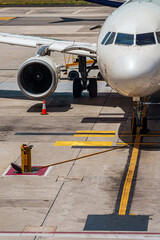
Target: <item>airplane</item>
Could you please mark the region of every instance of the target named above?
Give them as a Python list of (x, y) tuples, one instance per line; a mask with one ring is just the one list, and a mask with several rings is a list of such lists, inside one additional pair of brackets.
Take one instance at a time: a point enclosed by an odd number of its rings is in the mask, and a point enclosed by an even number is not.
[[(23, 63), (18, 72), (18, 84), (22, 92), (28, 97), (32, 99), (43, 99), (52, 94), (56, 89), (60, 75), (60, 71), (59, 67), (51, 57), (50, 53), (55, 51), (65, 53), (73, 54), (79, 56), (79, 70), (81, 74), (81, 78), (75, 78), (73, 82), (73, 93), (74, 97), (81, 97), (82, 91), (88, 89), (90, 97), (97, 97), (97, 79), (87, 79), (87, 75), (97, 62), (101, 74), (106, 82), (115, 90), (122, 95), (127, 97), (131, 97), (138, 107), (135, 116), (133, 128), (135, 132), (139, 125), (145, 133), (147, 130), (147, 119), (142, 117), (145, 97), (155, 93), (160, 90), (160, 56), (159, 52), (160, 48), (160, 4), (159, 0), (128, 0), (113, 12), (105, 21), (100, 31), (97, 43), (94, 44), (45, 38), (5, 33), (0, 33), (0, 43), (39, 48), (36, 55)], [(95, 60), (90, 69), (86, 69), (86, 60), (87, 56)]]
[(128, 1), (126, 0), (115, 1), (111, 0), (85, 0), (85, 1), (98, 4), (111, 7), (117, 8), (121, 6), (125, 1)]

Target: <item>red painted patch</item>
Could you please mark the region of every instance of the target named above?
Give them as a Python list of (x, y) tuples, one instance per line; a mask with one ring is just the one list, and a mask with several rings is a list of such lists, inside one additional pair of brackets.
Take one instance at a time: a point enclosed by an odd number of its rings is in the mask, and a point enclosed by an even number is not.
[[(26, 175), (32, 175), (43, 176), (46, 172), (48, 168), (48, 167), (40, 169), (37, 171), (29, 172), (25, 172), (21, 174), (22, 173), (17, 173), (15, 169), (12, 167), (11, 167), (5, 175), (7, 176), (12, 175), (21, 175), (19, 176)], [(33, 168), (39, 167), (41, 166), (33, 166)]]

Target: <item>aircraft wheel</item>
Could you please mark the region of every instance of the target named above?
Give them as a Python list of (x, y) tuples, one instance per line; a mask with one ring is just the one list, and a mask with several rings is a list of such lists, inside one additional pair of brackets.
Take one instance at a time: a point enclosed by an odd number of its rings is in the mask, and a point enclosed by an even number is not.
[(82, 88), (81, 81), (79, 78), (75, 78), (73, 82), (73, 95), (76, 99), (77, 98), (81, 97)]
[(97, 80), (95, 79), (90, 79), (88, 87), (89, 95), (91, 97), (97, 97)]
[(75, 80), (73, 79), (79, 78), (79, 75), (77, 71), (73, 70), (74, 71), (70, 71), (68, 75), (68, 76), (70, 80)]

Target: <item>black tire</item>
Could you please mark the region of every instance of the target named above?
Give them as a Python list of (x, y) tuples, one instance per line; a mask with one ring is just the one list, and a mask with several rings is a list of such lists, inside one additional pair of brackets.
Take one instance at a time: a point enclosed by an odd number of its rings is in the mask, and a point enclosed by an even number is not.
[(73, 84), (73, 95), (76, 99), (77, 98), (81, 97), (82, 88), (81, 81), (79, 78), (75, 78), (77, 79), (74, 79)]
[(131, 133), (132, 135), (136, 135), (137, 131), (137, 122), (135, 117), (133, 120), (134, 122), (131, 121)]
[(91, 97), (97, 97), (97, 80), (95, 79), (90, 79), (88, 87), (89, 95)]
[(74, 71), (70, 71), (68, 75), (68, 76), (70, 80), (75, 80), (73, 79), (79, 78), (79, 73), (77, 71), (73, 70)]

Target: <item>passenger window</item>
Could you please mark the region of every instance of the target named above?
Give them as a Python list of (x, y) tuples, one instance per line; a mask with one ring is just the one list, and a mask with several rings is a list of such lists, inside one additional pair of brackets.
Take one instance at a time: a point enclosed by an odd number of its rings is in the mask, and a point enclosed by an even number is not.
[(154, 33), (147, 33), (143, 34), (137, 34), (136, 37), (136, 44), (141, 46), (146, 45), (156, 44), (155, 37), (154, 38)]
[(106, 45), (112, 44), (114, 42), (115, 34), (117, 33), (114, 32), (113, 31), (107, 40), (105, 44)]
[(134, 35), (130, 34), (118, 33), (117, 36), (115, 43), (115, 44), (122, 45), (133, 45), (134, 43)]
[(160, 42), (160, 32), (156, 32), (157, 40), (159, 44)]
[(112, 32), (108, 32), (102, 41), (101, 44), (104, 44), (107, 39), (111, 33)]

